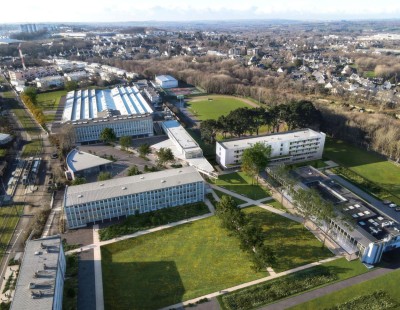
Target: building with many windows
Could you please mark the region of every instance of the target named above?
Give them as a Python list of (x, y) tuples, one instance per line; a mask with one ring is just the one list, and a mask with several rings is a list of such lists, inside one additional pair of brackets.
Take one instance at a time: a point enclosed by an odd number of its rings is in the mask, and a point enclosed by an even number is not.
[(153, 128), (152, 109), (140, 93), (138, 89), (135, 87), (117, 87), (112, 89), (98, 90), (81, 90), (69, 92), (66, 97), (66, 101), (62, 119), (62, 124), (70, 124), (74, 129), (77, 143), (94, 141), (98, 141), (101, 133), (104, 128), (112, 128), (117, 137), (126, 136), (142, 137), (153, 135)]
[[(337, 212), (341, 213), (346, 220), (331, 220), (330, 223), (323, 223), (321, 227), (337, 243), (349, 254), (358, 256), (362, 262), (373, 265), (380, 262), (383, 253), (395, 249), (400, 248), (400, 226), (397, 219), (400, 217), (395, 211), (384, 205), (383, 210), (373, 206), (339, 183), (311, 166), (307, 166), (298, 168), (291, 173), (300, 183), (301, 187), (306, 188), (313, 189), (319, 193), (321, 197), (335, 205)], [(274, 175), (273, 169), (269, 169), (270, 174), (279, 180), (279, 175)], [(291, 196), (287, 198), (291, 201)]]
[(61, 238), (60, 236), (51, 236), (49, 237), (27, 241), (15, 288), (15, 292), (10, 309), (15, 310), (27, 309), (54, 310), (62, 310), (64, 280), (66, 268), (66, 263)]
[(239, 167), (241, 163), (241, 158), (244, 150), (259, 142), (271, 146), (271, 153), (270, 164), (284, 163), (287, 164), (318, 159), (322, 158), (323, 151), (325, 140), (325, 134), (321, 132), (317, 132), (310, 129), (300, 129), (286, 132), (270, 134), (261, 136), (233, 139), (216, 142), (216, 158), (218, 163), (225, 169)]
[(205, 184), (203, 179), (194, 167), (185, 167), (185, 168), (165, 170), (163, 171), (127, 177), (68, 187), (65, 192), (64, 199), (64, 211), (67, 220), (67, 224), (70, 229), (86, 226), (88, 223), (92, 223), (156, 210), (171, 207), (203, 201), (205, 193)]

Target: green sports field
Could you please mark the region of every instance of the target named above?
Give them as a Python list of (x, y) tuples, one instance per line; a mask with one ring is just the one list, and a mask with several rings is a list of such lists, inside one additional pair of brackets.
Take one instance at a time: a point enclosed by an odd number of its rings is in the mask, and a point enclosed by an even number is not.
[(216, 119), (223, 115), (227, 115), (231, 111), (243, 107), (247, 107), (251, 108), (251, 106), (244, 102), (236, 98), (213, 96), (208, 97), (213, 100), (206, 100), (208, 99), (198, 101), (195, 99), (187, 103), (188, 108), (199, 120)]

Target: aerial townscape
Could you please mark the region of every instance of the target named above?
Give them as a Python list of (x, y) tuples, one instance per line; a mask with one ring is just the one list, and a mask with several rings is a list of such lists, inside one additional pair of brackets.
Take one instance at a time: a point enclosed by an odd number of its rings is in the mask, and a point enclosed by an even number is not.
[(381, 3), (370, 0), (343, 1), (283, 0), (276, 4), (269, 1), (205, 0), (197, 2), (151, 0), (144, 4), (129, 0), (56, 3), (45, 0), (35, 4), (22, 0), (17, 3), (2, 2), (0, 32), (0, 310), (150, 310), (154, 309), (239, 310), (379, 310), (400, 309), (400, 2), (392, 0)]

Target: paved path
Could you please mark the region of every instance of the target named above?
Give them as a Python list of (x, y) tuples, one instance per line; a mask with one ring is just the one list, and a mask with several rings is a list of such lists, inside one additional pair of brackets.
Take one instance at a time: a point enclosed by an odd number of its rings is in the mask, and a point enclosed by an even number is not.
[[(207, 214), (199, 216), (194, 217), (180, 221), (160, 226), (154, 228), (136, 232), (137, 233), (130, 234), (104, 241), (99, 241), (97, 233), (97, 241), (95, 238), (93, 244), (90, 244), (77, 249), (66, 252), (66, 254), (78, 253), (84, 251), (99, 248), (104, 245), (106, 245), (128, 239), (134, 238), (151, 233), (188, 223), (196, 221), (210, 217), (214, 215), (214, 213), (207, 213)], [(206, 204), (213, 209), (212, 204), (206, 200)], [(210, 212), (216, 212), (215, 211)]]
[(177, 308), (180, 308), (191, 303), (195, 303), (201, 299), (205, 298), (209, 299), (244, 288), (257, 284), (261, 283), (290, 274), (316, 266), (341, 258), (341, 256), (336, 256), (327, 259), (305, 265), (295, 268), (279, 273), (262, 278), (249, 282), (245, 283), (229, 288), (202, 296), (189, 300), (166, 307), (160, 310), (165, 310)]
[(380, 268), (346, 280), (317, 289), (294, 297), (285, 299), (281, 301), (262, 308), (260, 309), (267, 310), (279, 310), (288, 308), (311, 300), (348, 287), (353, 285), (367, 281), (389, 273), (394, 271), (400, 267), (400, 266), (396, 266), (392, 268)]
[[(97, 246), (94, 250), (94, 261), (95, 283), (96, 305), (96, 310), (104, 310), (103, 288), (102, 276), (101, 255), (101, 250), (99, 246)], [(94, 225), (93, 230), (93, 240), (95, 244), (99, 244), (99, 235), (98, 233), (99, 227), (98, 225)]]
[[(294, 221), (301, 223), (304, 222), (302, 218), (297, 216), (278, 209), (271, 207), (273, 206), (266, 205), (263, 203), (259, 201), (261, 201), (265, 202), (267, 198), (265, 198), (258, 200), (254, 200), (241, 195), (235, 193), (219, 186), (211, 184), (211, 187), (224, 193), (243, 200), (247, 202), (246, 203), (239, 206), (241, 207), (245, 207), (251, 205), (255, 205), (260, 207), (271, 212), (282, 216)], [(274, 199), (272, 197), (268, 197), (269, 201), (270, 201)]]

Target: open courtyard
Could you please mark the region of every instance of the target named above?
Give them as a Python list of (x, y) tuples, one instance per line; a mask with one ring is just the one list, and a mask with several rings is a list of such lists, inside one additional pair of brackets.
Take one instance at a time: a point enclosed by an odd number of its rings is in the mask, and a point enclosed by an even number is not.
[[(209, 218), (157, 232), (136, 238), (114, 243), (101, 247), (105, 309), (156, 309), (254, 280), (270, 275), (266, 272), (255, 272), (248, 255), (240, 250), (239, 241), (226, 230), (220, 227), (219, 219), (214, 216)], [(326, 248), (322, 248), (320, 243), (313, 234), (296, 223), (257, 207), (253, 207), (245, 210), (254, 220), (262, 221), (267, 244), (287, 249), (294, 247), (293, 251), (286, 253), (282, 250), (277, 250), (278, 260), (276, 266), (271, 266), (279, 271), (297, 266), (328, 257), (333, 256)]]

